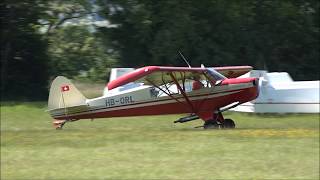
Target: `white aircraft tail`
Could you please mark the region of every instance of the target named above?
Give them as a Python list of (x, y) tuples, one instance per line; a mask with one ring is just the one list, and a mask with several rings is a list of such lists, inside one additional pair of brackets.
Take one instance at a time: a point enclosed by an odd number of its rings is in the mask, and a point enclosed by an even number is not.
[(57, 76), (54, 80), (51, 85), (50, 92), (49, 91), (48, 110), (50, 111), (56, 109), (72, 107), (86, 105), (86, 100), (87, 98), (73, 85), (70, 80), (62, 76)]
[(110, 81), (114, 80), (123, 75), (133, 71), (136, 69), (132, 68), (112, 68), (110, 73), (110, 77), (109, 81)]
[[(114, 80), (120, 77), (121, 76), (131, 72), (135, 70), (134, 68), (112, 68), (110, 74), (109, 82)], [(103, 92), (103, 95), (106, 95), (112, 93), (117, 93), (125, 89), (129, 89), (133, 87), (137, 87), (138, 86), (134, 86), (130, 87), (130, 85), (128, 86), (124, 85), (126, 86), (123, 86), (113, 89), (112, 92), (109, 91), (107, 87), (106, 86)]]

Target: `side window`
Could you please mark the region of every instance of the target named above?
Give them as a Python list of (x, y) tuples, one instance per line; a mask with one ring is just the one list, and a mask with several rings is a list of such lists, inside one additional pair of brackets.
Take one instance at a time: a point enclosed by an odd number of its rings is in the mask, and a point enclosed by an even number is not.
[(151, 87), (153, 88), (150, 88), (150, 93), (151, 97), (158, 97), (159, 93), (158, 89), (157, 91), (155, 87)]
[(192, 83), (192, 90), (196, 90), (200, 89), (204, 87), (204, 84), (202, 83), (203, 82), (198, 79), (195, 79)]

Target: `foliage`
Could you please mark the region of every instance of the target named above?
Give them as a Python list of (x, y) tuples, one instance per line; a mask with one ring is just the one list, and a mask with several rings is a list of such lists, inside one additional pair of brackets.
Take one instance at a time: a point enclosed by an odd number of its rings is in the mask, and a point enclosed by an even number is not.
[[(151, 65), (186, 66), (177, 51), (181, 51), (194, 67), (203, 64), (207, 66), (242, 65), (252, 65), (256, 69), (267, 69), (271, 71), (285, 71), (290, 73), (295, 80), (304, 80), (319, 79), (319, 16), (320, 2), (316, 0), (296, 1), (284, 0), (278, 1), (264, 0), (248, 0), (244, 1), (234, 0), (201, 0), (197, 1), (187, 0), (163, 0), (159, 1), (141, 0), (72, 0), (68, 1), (58, 0), (51, 1), (41, 0), (30, 1), (6, 0), (1, 2), (1, 9), (3, 13), (1, 17), (1, 99), (42, 99), (46, 98), (49, 84), (54, 76), (64, 75), (74, 79), (101, 82), (106, 81), (110, 66), (137, 67)], [(104, 20), (108, 25), (100, 26), (94, 25), (97, 20)]]
[(86, 20), (95, 14), (92, 11), (92, 3), (85, 0), (59, 1), (51, 1), (37, 0), (32, 2), (14, 1), (5, 1), (0, 4), (5, 16), (1, 17), (2, 24), (1, 35), (2, 42), (1, 47), (1, 99), (28, 99), (32, 100), (37, 99), (47, 99), (48, 86), (53, 77), (59, 75), (64, 75), (70, 78), (91, 80), (92, 81), (105, 81), (108, 75), (107, 68), (113, 66), (116, 62), (117, 57), (113, 54), (107, 52), (108, 48), (102, 44), (101, 39), (98, 34), (90, 24), (86, 24)]
[(116, 62), (115, 58), (111, 55), (106, 53), (107, 51), (98, 37), (96, 37), (97, 33), (91, 32), (90, 31), (87, 26), (67, 26), (61, 28), (54, 33), (49, 36), (49, 41), (50, 45), (48, 50), (50, 57), (50, 65), (51, 69), (50, 73), (52, 77), (56, 76), (61, 75), (71, 78), (86, 78), (92, 81), (101, 81), (105, 82), (108, 76), (107, 72), (107, 68), (112, 67)]
[(43, 1), (41, 5), (45, 7), (43, 14), (39, 20), (40, 24), (44, 30), (45, 33), (48, 34), (54, 33), (55, 31), (59, 29), (65, 25), (65, 23), (71, 23), (73, 20), (75, 23), (79, 23), (79, 19), (87, 18), (89, 15), (93, 15), (94, 13), (92, 10), (92, 3), (86, 0), (70, 0), (66, 1), (60, 0), (56, 0), (52, 1)]
[(71, 1), (48, 1), (47, 6), (46, 15), (42, 17), (41, 22), (42, 28), (45, 29), (45, 35), (49, 42), (49, 46), (48, 50), (50, 61), (50, 72), (51, 79), (59, 75), (63, 75), (75, 79), (96, 81), (101, 82), (105, 82), (109, 74), (107, 69), (115, 65), (116, 63), (116, 55), (107, 52), (109, 48), (105, 45), (104, 45), (100, 36), (95, 30), (95, 27), (90, 23), (95, 15), (93, 9), (93, 5), (91, 2), (84, 0), (73, 0)]
[(1, 31), (1, 100), (6, 99), (30, 97), (34, 97), (34, 99), (46, 97), (48, 73), (47, 71), (48, 67), (47, 63), (48, 57), (46, 51), (47, 43), (35, 29), (38, 20), (42, 14), (43, 8), (37, 5), (40, 1), (29, 2), (13, 1), (6, 1), (1, 3), (1, 8), (4, 13), (1, 17), (2, 26)]
[(185, 65), (177, 53), (179, 49), (190, 59), (192, 66), (198, 66), (203, 63), (209, 66), (238, 65), (251, 65), (258, 69), (267, 68), (271, 71), (287, 71), (296, 79), (318, 79), (319, 58), (319, 1), (312, 0), (297, 2), (287, 0), (279, 1), (261, 1), (257, 0), (239, 1), (235, 0), (227, 1), (221, 0), (209, 1), (205, 0), (197, 1), (186, 0), (167, 1), (130, 0), (126, 1), (118, 0), (99, 0), (100, 4), (103, 8), (100, 14), (118, 27), (114, 28), (101, 28), (100, 30), (110, 38), (114, 48), (119, 50), (121, 55), (121, 61), (123, 65), (136, 67), (144, 65), (156, 64), (161, 65)]

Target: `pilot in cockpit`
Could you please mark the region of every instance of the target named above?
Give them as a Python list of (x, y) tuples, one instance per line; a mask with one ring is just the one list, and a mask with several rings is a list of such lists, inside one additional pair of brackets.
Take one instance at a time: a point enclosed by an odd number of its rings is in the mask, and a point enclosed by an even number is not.
[(200, 79), (200, 76), (194, 76), (194, 80), (192, 84), (192, 90), (197, 90), (203, 88), (204, 86)]

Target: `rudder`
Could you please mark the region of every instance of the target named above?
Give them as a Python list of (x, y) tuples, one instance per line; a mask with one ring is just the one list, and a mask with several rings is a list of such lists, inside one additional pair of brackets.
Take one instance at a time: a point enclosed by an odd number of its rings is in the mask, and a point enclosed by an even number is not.
[(48, 108), (49, 112), (51, 110), (63, 108), (78, 106), (84, 105), (86, 104), (86, 100), (87, 98), (74, 86), (70, 80), (62, 76), (57, 76), (53, 81), (50, 88), (48, 103)]

